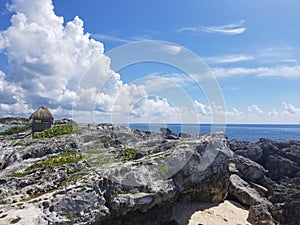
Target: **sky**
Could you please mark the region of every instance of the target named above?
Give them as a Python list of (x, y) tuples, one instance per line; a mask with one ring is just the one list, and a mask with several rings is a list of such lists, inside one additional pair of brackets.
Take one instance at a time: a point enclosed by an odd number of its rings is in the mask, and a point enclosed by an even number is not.
[[(69, 117), (88, 122), (95, 121), (99, 122), (130, 123), (140, 122), (159, 123), (209, 123), (213, 122), (240, 123), (300, 123), (300, 0), (256, 0), (252, 1), (240, 0), (202, 0), (181, 1), (177, 0), (129, 1), (112, 0), (108, 1), (90, 0), (86, 1), (72, 0), (0, 0), (0, 117), (9, 116), (20, 116), (29, 117), (32, 112), (42, 105), (48, 107), (56, 118)], [(179, 64), (190, 65), (194, 59), (186, 57), (189, 52), (201, 60), (195, 60), (202, 69), (196, 76), (182, 69)], [(129, 59), (139, 57), (137, 62), (117, 69), (116, 60)], [(160, 48), (151, 62), (141, 60), (153, 53), (156, 48)], [(176, 65), (168, 63), (174, 59), (178, 61)], [(136, 52), (129, 47), (140, 47)], [(163, 55), (165, 61), (160, 60)]]

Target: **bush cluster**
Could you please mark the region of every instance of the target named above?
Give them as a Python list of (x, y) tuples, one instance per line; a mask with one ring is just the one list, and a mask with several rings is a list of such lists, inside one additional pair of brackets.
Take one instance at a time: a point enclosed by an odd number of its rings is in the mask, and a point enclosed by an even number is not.
[(136, 149), (132, 148), (126, 148), (124, 149), (123, 149), (121, 154), (122, 158), (122, 161), (129, 161), (135, 159), (136, 155), (139, 152)]
[(34, 135), (34, 138), (51, 138), (60, 135), (67, 134), (71, 134), (75, 133), (75, 130), (74, 125), (70, 124), (66, 124), (62, 125), (54, 126), (49, 129), (43, 131), (39, 133)]

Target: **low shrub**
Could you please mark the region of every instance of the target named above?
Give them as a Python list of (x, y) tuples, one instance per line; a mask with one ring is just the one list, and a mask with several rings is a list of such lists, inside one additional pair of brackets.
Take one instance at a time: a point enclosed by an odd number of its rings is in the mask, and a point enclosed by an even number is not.
[(135, 159), (136, 155), (139, 152), (136, 149), (132, 148), (126, 148), (124, 149), (123, 149), (121, 154), (122, 158), (122, 161), (129, 161)]
[(75, 133), (75, 129), (74, 125), (70, 124), (66, 124), (62, 125), (54, 126), (49, 129), (43, 131), (39, 133), (34, 135), (34, 138), (51, 138), (60, 135), (67, 134), (71, 134)]

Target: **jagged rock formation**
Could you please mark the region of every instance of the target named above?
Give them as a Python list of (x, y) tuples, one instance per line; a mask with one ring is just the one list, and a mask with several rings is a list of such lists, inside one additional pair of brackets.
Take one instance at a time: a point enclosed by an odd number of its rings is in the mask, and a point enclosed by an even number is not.
[(156, 225), (179, 224), (172, 216), (172, 207), (183, 202), (197, 201), (206, 202), (221, 202), (227, 199), (233, 199), (249, 207), (249, 220), (254, 224), (298, 224), (300, 220), (299, 216), (300, 178), (300, 142), (294, 141), (279, 143), (264, 139), (256, 143), (252, 143), (234, 140), (229, 142), (222, 133), (200, 136), (182, 135), (178, 136), (168, 129), (161, 129), (161, 133), (143, 132), (109, 124), (78, 126), (76, 134), (60, 136), (48, 139), (12, 139), (12, 136), (0, 137), (0, 162), (1, 166), (0, 177), (0, 224), (8, 224), (14, 221), (18, 224), (86, 224), (125, 225), (133, 224)]
[[(300, 199), (300, 141), (295, 141), (277, 142), (261, 138), (258, 143), (252, 143), (234, 140), (235, 141), (230, 141), (230, 147), (234, 152), (241, 156), (235, 156), (233, 159), (235, 166), (240, 168), (235, 172), (247, 181), (249, 186), (247, 188), (255, 189), (261, 198), (255, 204), (249, 200), (243, 203), (250, 206), (249, 215), (250, 219), (256, 224), (281, 224), (294, 225), (299, 224), (300, 218), (300, 206), (299, 208)], [(249, 159), (241, 164), (245, 166), (236, 166), (241, 163), (241, 160), (242, 155), (256, 161), (256, 163), (249, 161)], [(230, 194), (242, 201), (243, 199), (243, 195), (236, 195), (231, 190)], [(255, 173), (250, 172), (251, 170), (255, 170)], [(248, 193), (253, 193), (249, 189)]]

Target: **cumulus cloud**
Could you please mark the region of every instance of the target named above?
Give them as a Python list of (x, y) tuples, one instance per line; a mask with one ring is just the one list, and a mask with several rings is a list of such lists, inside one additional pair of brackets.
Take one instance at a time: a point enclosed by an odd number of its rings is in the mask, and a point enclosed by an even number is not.
[[(95, 110), (103, 112), (122, 111), (127, 112), (132, 104), (138, 99), (144, 99), (148, 94), (142, 86), (128, 85), (123, 83), (119, 74), (115, 73), (110, 67), (110, 58), (104, 54), (104, 47), (102, 43), (91, 38), (89, 33), (84, 32), (84, 22), (77, 16), (71, 21), (66, 21), (54, 13), (54, 7), (51, 0), (13, 0), (9, 8), (13, 13), (10, 26), (5, 30), (0, 32), (0, 50), (7, 55), (10, 70), (9, 74), (0, 73), (0, 92), (1, 100), (0, 105), (3, 115), (9, 115), (13, 111), (23, 114), (35, 109), (41, 105), (45, 105), (54, 111), (66, 110), (70, 113), (74, 105), (83, 113), (87, 104), (95, 105)], [(78, 85), (89, 68), (96, 60), (98, 64), (86, 86)], [(160, 99), (146, 101), (141, 107), (146, 107), (146, 103), (159, 106), (163, 104), (167, 107), (164, 101)], [(168, 50), (175, 53), (181, 50), (172, 45)]]
[(40, 104), (44, 104), (54, 108), (60, 105), (70, 108), (72, 103), (71, 99), (76, 96), (76, 86), (71, 84), (76, 84), (80, 79), (86, 69), (94, 60), (102, 55), (104, 50), (103, 44), (90, 38), (88, 33), (84, 33), (83, 22), (80, 18), (76, 16), (73, 21), (69, 21), (64, 26), (64, 19), (55, 15), (51, 0), (45, 0), (41, 1), (33, 0), (26, 1), (18, 0), (14, 0), (10, 8), (14, 13), (11, 19), (11, 26), (6, 30), (1, 32), (1, 37), (7, 42), (2, 50), (6, 53), (10, 69), (10, 73), (5, 80), (18, 89), (18, 92), (23, 92), (23, 96), (19, 96), (33, 108), (37, 108)]
[(227, 117), (239, 117), (243, 115), (243, 112), (236, 108), (232, 108), (231, 110), (226, 110), (221, 106), (218, 105), (214, 103), (210, 104), (212, 105), (207, 105), (196, 100), (194, 102), (194, 106), (198, 114), (203, 117), (208, 117), (212, 115), (213, 112), (216, 116), (224, 115)]
[(268, 117), (269, 116), (273, 117), (278, 115), (280, 113), (275, 109), (274, 108), (268, 113)]
[(263, 112), (259, 106), (254, 104), (249, 106), (248, 105), (248, 109), (250, 113), (262, 115), (263, 113)]
[(207, 105), (196, 100), (195, 99), (194, 104), (195, 108), (197, 112), (200, 116), (202, 116), (206, 117), (211, 115), (211, 107)]
[(235, 108), (231, 108), (233, 109), (226, 112), (226, 116), (231, 117), (239, 117), (243, 115), (243, 111), (242, 113), (239, 109)]
[(300, 108), (295, 107), (293, 104), (289, 103), (283, 102), (284, 108), (283, 114), (286, 115), (300, 115)]

